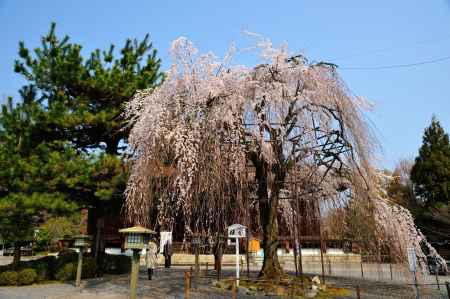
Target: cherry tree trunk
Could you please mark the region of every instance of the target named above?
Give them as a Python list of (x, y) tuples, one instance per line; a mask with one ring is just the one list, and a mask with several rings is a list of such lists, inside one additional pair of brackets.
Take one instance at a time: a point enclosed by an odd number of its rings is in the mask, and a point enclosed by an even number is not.
[(277, 254), (278, 236), (278, 224), (277, 220), (278, 212), (279, 193), (281, 186), (280, 182), (284, 180), (286, 172), (285, 170), (277, 165), (269, 165), (260, 159), (256, 155), (252, 155), (252, 160), (256, 171), (255, 176), (257, 183), (257, 196), (259, 200), (259, 204), (260, 222), (262, 230), (262, 246), (264, 254), (263, 265), (259, 276), (268, 279), (278, 279), (282, 277), (283, 272), (278, 260)]
[(262, 243), (262, 247), (264, 252), (264, 256), (263, 265), (259, 276), (266, 278), (271, 279), (279, 279), (283, 272), (279, 263), (277, 255), (278, 235), (277, 211), (278, 207), (278, 199), (273, 198), (261, 201), (260, 202), (260, 219), (262, 227), (263, 238)]

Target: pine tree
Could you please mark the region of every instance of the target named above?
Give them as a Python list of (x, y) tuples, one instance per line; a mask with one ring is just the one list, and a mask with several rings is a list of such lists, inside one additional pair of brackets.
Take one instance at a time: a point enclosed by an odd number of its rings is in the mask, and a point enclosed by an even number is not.
[(415, 159), (415, 163), (411, 171), (411, 179), (415, 196), (409, 208), (414, 216), (416, 224), (431, 241), (439, 241), (447, 239), (450, 233), (450, 218), (449, 214), (450, 186), (450, 146), (449, 137), (440, 124), (436, 117), (433, 117), (431, 125), (425, 130), (423, 138), (423, 143), (419, 151), (419, 156)]
[(450, 148), (449, 137), (440, 124), (436, 117), (433, 117), (431, 125), (425, 130), (423, 138), (423, 143), (419, 151), (419, 156), (415, 159), (415, 163), (411, 172), (411, 179), (414, 184), (414, 191), (419, 200), (427, 207), (433, 206), (438, 203), (448, 205), (450, 197)]
[(89, 193), (83, 200), (83, 204), (91, 209), (98, 219), (107, 214), (119, 215), (127, 176), (121, 154), (126, 147), (130, 126), (122, 116), (124, 106), (137, 89), (155, 88), (163, 79), (163, 74), (160, 70), (160, 60), (147, 35), (142, 41), (128, 39), (118, 55), (113, 44), (105, 52), (97, 49), (85, 58), (82, 54), (82, 45), (70, 42), (68, 35), (59, 40), (55, 31), (56, 25), (52, 23), (49, 33), (42, 37), (41, 46), (31, 51), (21, 42), (19, 46), (19, 58), (15, 63), (15, 71), (25, 77), (37, 90), (39, 104), (47, 111), (49, 116), (43, 126), (48, 138), (70, 142), (78, 152), (90, 153), (91, 159), (98, 165), (92, 167), (90, 177), (85, 186)]

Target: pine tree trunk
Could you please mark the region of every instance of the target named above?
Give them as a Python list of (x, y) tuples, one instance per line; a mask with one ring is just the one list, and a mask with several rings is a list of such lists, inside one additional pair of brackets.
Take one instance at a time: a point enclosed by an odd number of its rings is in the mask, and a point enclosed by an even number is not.
[(91, 244), (91, 255), (95, 260), (98, 265), (101, 265), (101, 260), (105, 253), (104, 249), (105, 249), (104, 229), (104, 225), (105, 209), (103, 203), (97, 203), (97, 205), (89, 210), (89, 227), (90, 225), (89, 231), (93, 236), (93, 240)]
[(21, 253), (21, 244), (18, 242), (16, 242), (14, 246), (14, 254), (13, 263), (13, 267), (16, 268), (18, 267), (20, 263)]

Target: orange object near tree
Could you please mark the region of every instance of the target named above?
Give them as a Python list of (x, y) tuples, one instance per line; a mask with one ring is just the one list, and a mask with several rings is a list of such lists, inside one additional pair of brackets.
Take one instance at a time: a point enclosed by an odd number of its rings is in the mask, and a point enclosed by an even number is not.
[(255, 238), (251, 238), (249, 241), (249, 252), (255, 253), (259, 251), (260, 249), (260, 240), (259, 240)]

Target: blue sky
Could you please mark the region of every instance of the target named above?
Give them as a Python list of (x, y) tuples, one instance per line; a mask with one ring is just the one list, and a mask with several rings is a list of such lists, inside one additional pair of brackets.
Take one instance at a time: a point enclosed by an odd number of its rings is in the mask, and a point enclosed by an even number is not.
[[(111, 43), (121, 46), (127, 37), (142, 38), (146, 32), (150, 34), (166, 69), (169, 63), (167, 51), (171, 41), (181, 35), (188, 37), (203, 51), (212, 51), (219, 55), (223, 54), (231, 42), (235, 41), (238, 47), (247, 46), (252, 42), (240, 32), (247, 30), (263, 34), (278, 44), (287, 41), (292, 51), (305, 51), (311, 60), (329, 60), (343, 68), (339, 71), (352, 91), (356, 94), (364, 96), (375, 103), (375, 110), (368, 114), (383, 149), (379, 156), (379, 166), (392, 168), (399, 158), (414, 157), (421, 142), (423, 130), (430, 122), (432, 114), (436, 114), (447, 131), (450, 131), (450, 60), (408, 68), (399, 68), (379, 70), (346, 70), (345, 67), (373, 67), (412, 63), (450, 56), (450, 0), (342, 1), (267, 1), (263, 0), (219, 1), (101, 1), (89, 0), (46, 1), (0, 0), (0, 35), (2, 42), (0, 49), (0, 101), (4, 101), (8, 95), (16, 96), (18, 88), (24, 83), (23, 79), (13, 72), (13, 63), (17, 55), (18, 43), (21, 39), (31, 48), (39, 46), (40, 36), (47, 32), (51, 21), (56, 21), (58, 35), (68, 34), (74, 42), (83, 44), (85, 54), (96, 48), (106, 48)], [(253, 63), (252, 59), (243, 55), (238, 62)]]

